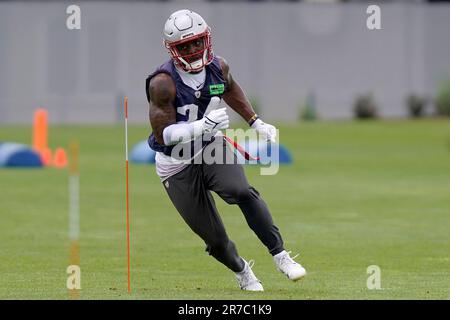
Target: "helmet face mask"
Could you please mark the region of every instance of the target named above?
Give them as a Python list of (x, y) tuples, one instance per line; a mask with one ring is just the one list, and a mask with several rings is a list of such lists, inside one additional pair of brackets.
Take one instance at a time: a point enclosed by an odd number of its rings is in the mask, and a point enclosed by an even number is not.
[(166, 22), (164, 32), (164, 44), (175, 64), (186, 72), (196, 72), (200, 71), (213, 60), (214, 55), (212, 50), (210, 29), (201, 16), (189, 10), (181, 10), (172, 14)]

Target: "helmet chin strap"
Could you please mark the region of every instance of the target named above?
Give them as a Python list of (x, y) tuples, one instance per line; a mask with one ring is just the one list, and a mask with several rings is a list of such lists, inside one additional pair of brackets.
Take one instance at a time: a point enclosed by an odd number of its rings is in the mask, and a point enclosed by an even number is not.
[(203, 59), (199, 59), (199, 60), (192, 62), (190, 65), (192, 69), (198, 69), (203, 67), (204, 65)]
[(193, 62), (189, 63), (184, 59), (183, 58), (179, 58), (179, 60), (183, 63), (184, 67), (184, 69), (188, 72), (192, 71), (192, 69), (199, 69), (196, 71), (200, 71), (206, 64), (205, 61), (207, 61), (207, 55), (209, 50), (208, 49), (204, 50), (204, 51), (202, 59), (197, 60)]

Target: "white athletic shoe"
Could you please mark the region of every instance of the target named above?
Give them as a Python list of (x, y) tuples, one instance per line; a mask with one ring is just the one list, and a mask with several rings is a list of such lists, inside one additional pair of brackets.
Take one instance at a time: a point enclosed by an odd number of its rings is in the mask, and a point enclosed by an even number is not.
[(256, 277), (251, 268), (252, 268), (254, 264), (254, 260), (250, 260), (249, 263), (243, 259), (245, 263), (245, 266), (243, 271), (235, 273), (236, 277), (237, 280), (239, 285), (242, 290), (251, 291), (264, 291), (263, 287), (261, 283)]
[(292, 258), (290, 256), (290, 252), (282, 251), (282, 252), (274, 256), (274, 261), (277, 267), (277, 269), (287, 276), (290, 280), (295, 281), (302, 279), (306, 275), (306, 271), (304, 267), (295, 261), (293, 260), (299, 255), (297, 255)]

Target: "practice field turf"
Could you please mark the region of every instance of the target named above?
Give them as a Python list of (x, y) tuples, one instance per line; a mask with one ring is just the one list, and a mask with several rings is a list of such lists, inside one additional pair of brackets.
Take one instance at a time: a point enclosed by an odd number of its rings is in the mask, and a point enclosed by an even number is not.
[[(260, 192), (268, 204), (276, 223), (285, 239), (286, 248), (294, 253), (300, 252), (299, 260), (309, 271), (307, 278), (299, 283), (291, 283), (275, 269), (272, 259), (247, 225), (238, 207), (227, 205), (216, 196), (216, 201), (231, 238), (244, 258), (256, 260), (254, 271), (265, 287), (264, 293), (247, 293), (239, 290), (233, 274), (204, 252), (204, 244), (185, 224), (170, 202), (155, 173), (154, 166), (130, 165), (131, 221), (132, 293), (127, 295), (127, 266), (126, 262), (124, 145), (123, 126), (50, 127), (50, 147), (67, 146), (72, 138), (80, 142), (81, 199), (81, 299), (450, 299), (450, 120), (367, 122), (319, 122), (280, 127), (281, 140), (292, 152), (295, 163), (291, 166), (282, 166), (275, 176), (260, 176), (258, 167), (245, 167), (249, 180)], [(0, 169), (0, 299), (68, 299), (66, 268), (69, 264), (68, 218), (68, 170), (47, 169), (21, 170)], [(1, 126), (0, 140), (30, 143), (32, 129), (28, 127)], [(370, 290), (366, 287), (367, 269), (372, 264), (381, 268), (381, 290)], [(130, 127), (129, 141), (131, 145), (146, 138), (149, 129), (144, 125)]]

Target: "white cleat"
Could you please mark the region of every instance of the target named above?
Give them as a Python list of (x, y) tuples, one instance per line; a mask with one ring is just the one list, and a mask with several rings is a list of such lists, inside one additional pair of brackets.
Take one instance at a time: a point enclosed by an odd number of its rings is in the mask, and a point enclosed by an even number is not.
[(244, 263), (245, 261), (245, 266), (243, 271), (235, 273), (236, 277), (237, 280), (239, 285), (242, 290), (251, 291), (264, 291), (263, 287), (261, 283), (256, 277), (251, 268), (253, 267), (254, 263), (253, 259), (252, 261), (251, 259), (249, 263), (243, 259)]
[(304, 267), (295, 261), (293, 260), (299, 255), (297, 255), (292, 258), (289, 256), (290, 252), (282, 251), (282, 252), (274, 256), (274, 261), (277, 267), (277, 269), (287, 276), (291, 281), (297, 281), (301, 279), (306, 275), (306, 271)]

